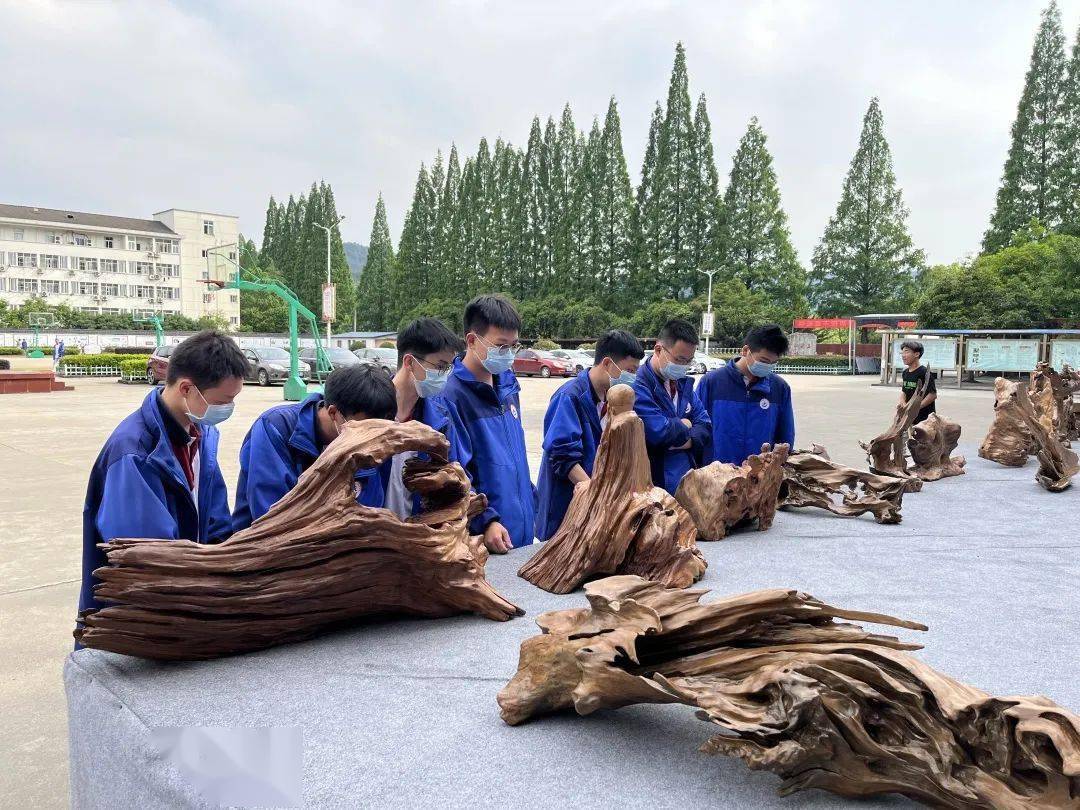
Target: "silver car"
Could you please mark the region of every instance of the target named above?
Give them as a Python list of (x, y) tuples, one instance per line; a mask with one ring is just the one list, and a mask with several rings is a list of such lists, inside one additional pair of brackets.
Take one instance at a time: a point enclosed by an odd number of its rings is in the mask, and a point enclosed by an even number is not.
[(579, 373), (584, 370), (593, 368), (594, 362), (594, 355), (580, 350), (572, 350), (561, 349), (551, 351), (552, 355), (569, 363), (574, 368), (575, 372)]
[(381, 347), (382, 348), (363, 348), (354, 350), (353, 354), (363, 362), (381, 367), (392, 376), (396, 373), (398, 366), (397, 362), (398, 358), (397, 349)]

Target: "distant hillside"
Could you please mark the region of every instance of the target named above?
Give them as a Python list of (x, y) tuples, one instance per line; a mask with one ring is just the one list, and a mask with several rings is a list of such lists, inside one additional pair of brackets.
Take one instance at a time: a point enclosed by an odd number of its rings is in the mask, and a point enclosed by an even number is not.
[(359, 243), (345, 242), (343, 245), (348, 263), (354, 280), (358, 279), (362, 268), (366, 262), (368, 251), (368, 247)]

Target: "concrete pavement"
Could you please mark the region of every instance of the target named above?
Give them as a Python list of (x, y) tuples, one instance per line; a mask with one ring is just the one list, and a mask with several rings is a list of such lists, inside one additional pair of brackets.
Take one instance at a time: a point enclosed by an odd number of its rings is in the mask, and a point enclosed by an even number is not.
[[(101, 446), (116, 424), (136, 407), (150, 389), (99, 379), (74, 379), (74, 392), (0, 396), (0, 591), (0, 791), (5, 807), (62, 807), (67, 805), (67, 725), (61, 671), (71, 640), (80, 573), (82, 505), (88, 472)], [(880, 434), (889, 422), (899, 389), (871, 385), (877, 377), (789, 376), (796, 402), (797, 444), (823, 443), (836, 461), (863, 467), (866, 459), (857, 442)], [(255, 416), (281, 400), (281, 388), (264, 389), (248, 386), (238, 399), (235, 416), (223, 425), (219, 461), (231, 490), (237, 478), (239, 445)], [(983, 386), (977, 389), (941, 389), (939, 411), (963, 425), (963, 442), (978, 444), (992, 419), (992, 388)], [(535, 477), (540, 458), (542, 422), (548, 399), (562, 380), (522, 379), (522, 412), (531, 469)], [(14, 367), (49, 366), (49, 362), (17, 358)]]

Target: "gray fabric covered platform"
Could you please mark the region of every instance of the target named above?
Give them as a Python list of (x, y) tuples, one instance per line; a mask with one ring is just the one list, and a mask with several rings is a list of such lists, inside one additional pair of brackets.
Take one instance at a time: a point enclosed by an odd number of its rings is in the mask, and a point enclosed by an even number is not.
[[(543, 611), (584, 605), (583, 595), (552, 596), (515, 576), (530, 549), (489, 561), (488, 577), (500, 592), (529, 612), (522, 618), (500, 624), (476, 617), (371, 622), (300, 644), (213, 662), (165, 665), (87, 649), (71, 655), (64, 670), (69, 706), (72, 803), (79, 808), (212, 806), (156, 751), (150, 730), (165, 726), (269, 726), (302, 728), (305, 807), (610, 807), (839, 808), (907, 806), (900, 798), (850, 802), (816, 790), (781, 800), (772, 774), (751, 772), (740, 762), (697, 752), (713, 730), (682, 706), (640, 706), (583, 717), (554, 716), (511, 729), (500, 721), (494, 696), (515, 671), (520, 641), (538, 632), (533, 619)], [(929, 633), (900, 632), (927, 645), (916, 655), (948, 674), (999, 695), (1041, 693), (1071, 709), (1080, 711), (1080, 597), (1076, 592), (1080, 563), (1080, 484), (1055, 496), (1034, 483), (1035, 462), (1014, 470), (984, 462), (967, 446), (968, 475), (925, 485), (923, 493), (905, 496), (902, 525), (878, 527), (869, 516), (845, 520), (816, 510), (780, 513), (770, 532), (743, 531), (722, 542), (701, 544), (710, 566), (700, 585), (718, 595), (776, 586), (796, 587), (837, 606), (883, 612), (929, 624)]]

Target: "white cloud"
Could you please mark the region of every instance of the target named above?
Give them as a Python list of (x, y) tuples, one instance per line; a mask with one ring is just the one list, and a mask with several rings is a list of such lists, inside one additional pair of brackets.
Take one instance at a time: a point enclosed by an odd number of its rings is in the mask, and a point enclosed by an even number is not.
[[(459, 2), (351, 3), (334, 0), (205, 2), (65, 3), (40, 1), (0, 3), (0, 200), (138, 216), (175, 205), (238, 213), (245, 232), (259, 236), (267, 198), (303, 192), (314, 179), (332, 182), (349, 239), (366, 242), (377, 194), (383, 191), (396, 239), (420, 163), (455, 141), (463, 154), (473, 153), (481, 136), (524, 144), (533, 114), (558, 116), (567, 101), (583, 129), (604, 113), (609, 95), (618, 99), (629, 166), (637, 174), (653, 104), (665, 97), (675, 41), (687, 46), (692, 95), (707, 94), (721, 177), (751, 114), (758, 115), (770, 139), (796, 244), (805, 262), (833, 210), (870, 96), (879, 95), (915, 239), (935, 262), (957, 259), (977, 246), (988, 219), (1043, 0), (871, 3), (854, 0), (789, 0), (785, 2)], [(1080, 0), (1061, 0), (1070, 41), (1080, 20)]]

